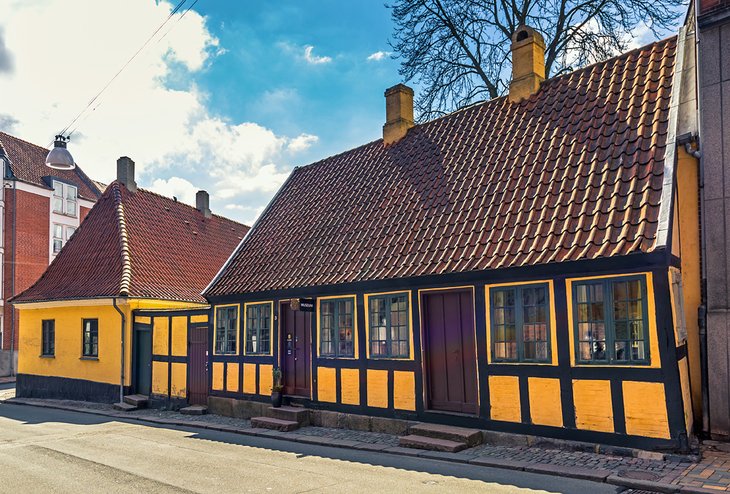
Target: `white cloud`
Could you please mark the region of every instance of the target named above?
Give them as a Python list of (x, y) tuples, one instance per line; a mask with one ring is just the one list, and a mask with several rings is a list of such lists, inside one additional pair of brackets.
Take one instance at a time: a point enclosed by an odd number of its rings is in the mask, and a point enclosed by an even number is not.
[(380, 61), (388, 57), (392, 54), (392, 52), (382, 51), (377, 51), (368, 56), (367, 59), (369, 61)]
[[(206, 19), (192, 9), (178, 22), (179, 14), (173, 18), (113, 83), (81, 119), (79, 131), (73, 135), (69, 148), (78, 163), (93, 178), (105, 182), (113, 180), (118, 156), (128, 155), (137, 163), (138, 183), (187, 202), (196, 189), (205, 188), (211, 193), (212, 209), (224, 206), (214, 198), (226, 196), (226, 203), (255, 204), (250, 209), (237, 211), (236, 218), (251, 222), (258, 207), (267, 201), (289, 173), (288, 158), (316, 142), (315, 135), (283, 136), (254, 122), (232, 122), (208, 110), (206, 92), (193, 84), (193, 77), (214, 63), (225, 51), (206, 24)], [(129, 0), (111, 16), (107, 3), (94, 0), (37, 0), (33, 2), (0, 0), (0, 21), (6, 58), (14, 60), (11, 72), (0, 73), (0, 94), (14, 96), (2, 99), (2, 124), (19, 137), (44, 145), (77, 114), (108, 81), (171, 12), (169, 1)], [(168, 79), (175, 79), (175, 90), (165, 84)]]
[(313, 54), (314, 46), (310, 45), (304, 46), (304, 58), (308, 63), (313, 64), (325, 64), (331, 62), (332, 58), (328, 56), (317, 56)]

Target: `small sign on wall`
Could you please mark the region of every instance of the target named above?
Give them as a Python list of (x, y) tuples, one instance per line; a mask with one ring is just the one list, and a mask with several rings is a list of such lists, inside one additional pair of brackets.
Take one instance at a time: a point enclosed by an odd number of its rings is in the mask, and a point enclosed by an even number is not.
[(290, 305), (292, 310), (306, 312), (315, 312), (315, 298), (295, 298), (290, 300)]

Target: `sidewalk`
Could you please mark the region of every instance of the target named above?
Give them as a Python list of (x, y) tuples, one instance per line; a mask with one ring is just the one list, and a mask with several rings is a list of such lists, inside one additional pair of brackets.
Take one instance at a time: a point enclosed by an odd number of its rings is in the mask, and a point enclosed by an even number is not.
[(702, 447), (702, 459), (694, 464), (689, 457), (667, 455), (662, 459), (623, 457), (581, 451), (549, 449), (536, 446), (500, 446), (485, 444), (457, 453), (444, 453), (398, 447), (398, 437), (390, 434), (319, 427), (305, 427), (293, 432), (282, 432), (253, 428), (248, 420), (213, 415), (187, 416), (172, 411), (145, 409), (126, 413), (113, 410), (112, 405), (84, 402), (13, 398), (0, 403), (27, 405), (96, 414), (121, 419), (133, 419), (160, 425), (194, 427), (247, 435), (272, 437), (296, 442), (428, 458), (551, 475), (591, 480), (649, 492), (688, 493), (709, 493), (730, 490), (730, 453), (722, 450), (726, 445), (710, 442)]

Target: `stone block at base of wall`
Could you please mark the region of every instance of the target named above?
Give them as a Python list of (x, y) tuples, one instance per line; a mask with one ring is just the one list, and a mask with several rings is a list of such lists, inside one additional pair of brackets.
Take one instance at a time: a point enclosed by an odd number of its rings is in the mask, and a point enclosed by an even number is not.
[(210, 396), (208, 398), (208, 411), (214, 414), (243, 419), (248, 419), (265, 415), (266, 410), (271, 404), (253, 401), (243, 400), (238, 400), (230, 398)]
[(0, 377), (6, 377), (12, 375), (14, 369), (17, 368), (17, 352), (12, 352), (8, 350), (0, 350)]

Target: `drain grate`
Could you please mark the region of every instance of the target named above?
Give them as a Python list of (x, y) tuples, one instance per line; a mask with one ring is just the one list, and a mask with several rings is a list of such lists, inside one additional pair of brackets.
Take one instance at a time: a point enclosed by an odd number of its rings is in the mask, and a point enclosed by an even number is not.
[(639, 470), (622, 470), (618, 472), (619, 476), (623, 477), (637, 480), (656, 481), (660, 479), (660, 475), (650, 472)]

